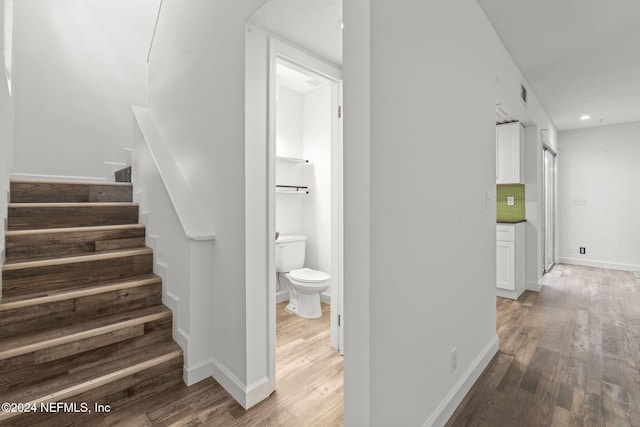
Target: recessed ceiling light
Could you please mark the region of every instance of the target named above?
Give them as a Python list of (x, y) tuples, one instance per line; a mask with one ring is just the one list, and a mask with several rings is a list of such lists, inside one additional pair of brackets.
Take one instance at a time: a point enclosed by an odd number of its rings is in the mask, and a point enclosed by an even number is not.
[(579, 118), (582, 120), (587, 120), (591, 119), (591, 116), (589, 115), (583, 115)]

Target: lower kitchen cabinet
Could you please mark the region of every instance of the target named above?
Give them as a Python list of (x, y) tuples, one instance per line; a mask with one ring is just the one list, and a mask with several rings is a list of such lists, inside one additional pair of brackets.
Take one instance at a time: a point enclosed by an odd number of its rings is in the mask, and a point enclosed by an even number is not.
[(501, 297), (516, 299), (525, 291), (525, 222), (514, 224), (498, 224), (496, 228), (496, 277), (497, 295)]

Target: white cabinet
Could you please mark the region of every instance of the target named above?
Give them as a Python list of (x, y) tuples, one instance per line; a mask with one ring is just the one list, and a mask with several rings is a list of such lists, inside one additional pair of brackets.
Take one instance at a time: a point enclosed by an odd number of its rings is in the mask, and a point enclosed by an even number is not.
[(503, 289), (515, 291), (515, 276), (514, 272), (515, 266), (515, 242), (503, 241), (498, 240), (496, 243), (496, 251), (497, 269), (496, 273), (497, 287)]
[(524, 127), (518, 122), (496, 125), (496, 184), (505, 184), (524, 183)]
[(514, 224), (498, 224), (496, 228), (496, 277), (497, 295), (506, 298), (516, 299), (525, 291), (525, 222)]

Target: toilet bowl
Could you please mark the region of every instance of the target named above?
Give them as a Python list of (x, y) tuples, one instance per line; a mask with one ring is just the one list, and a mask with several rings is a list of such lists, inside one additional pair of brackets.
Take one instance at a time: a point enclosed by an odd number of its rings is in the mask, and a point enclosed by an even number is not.
[(303, 267), (305, 259), (306, 235), (279, 235), (276, 241), (276, 271), (284, 276), (288, 280), (289, 296), (289, 303), (286, 308), (290, 312), (305, 318), (318, 318), (322, 316), (320, 301), (320, 293), (329, 288), (330, 284), (330, 275), (324, 272)]
[(320, 293), (328, 289), (330, 277), (327, 273), (307, 268), (297, 269), (285, 274), (289, 282), (289, 302), (285, 309), (304, 318), (320, 318), (322, 315), (320, 300)]

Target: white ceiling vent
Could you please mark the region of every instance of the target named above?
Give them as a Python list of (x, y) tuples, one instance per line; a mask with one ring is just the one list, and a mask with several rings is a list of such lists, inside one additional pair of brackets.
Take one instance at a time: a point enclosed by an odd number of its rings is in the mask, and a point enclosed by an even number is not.
[(521, 84), (520, 92), (521, 98), (521, 99), (526, 106), (527, 102), (527, 89)]

